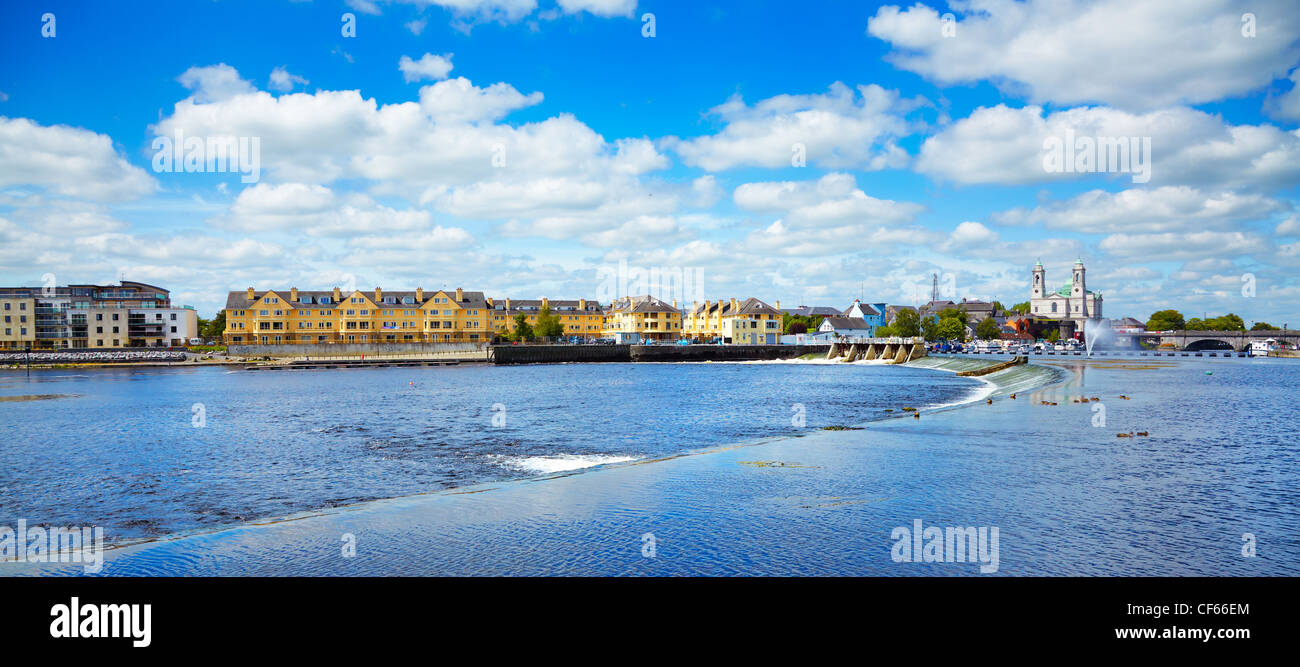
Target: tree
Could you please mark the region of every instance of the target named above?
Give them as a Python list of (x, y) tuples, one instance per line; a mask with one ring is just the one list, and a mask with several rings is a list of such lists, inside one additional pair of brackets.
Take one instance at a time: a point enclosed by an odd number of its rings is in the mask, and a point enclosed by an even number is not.
[(521, 342), (533, 340), (534, 336), (533, 328), (528, 324), (526, 315), (522, 313), (518, 313), (514, 319), (514, 331), (512, 335), (512, 339)]
[(1020, 314), (1029, 314), (1030, 310), (1030, 303), (1027, 301), (1016, 304), (1011, 307), (1011, 310)]
[(1060, 334), (1059, 330), (1055, 329), (1051, 330), (1047, 336), (1047, 340), (1054, 343), (1060, 340)]
[(199, 336), (206, 339), (219, 339), (223, 336), (226, 325), (226, 315), (224, 310), (220, 310), (215, 317), (210, 320), (199, 319)]
[(954, 317), (948, 317), (940, 320), (937, 326), (937, 331), (939, 338), (946, 340), (964, 340), (965, 325), (962, 321)]
[(975, 333), (978, 338), (986, 340), (997, 339), (1000, 333), (1000, 328), (994, 318), (990, 317), (981, 321), (975, 328)]
[(1261, 321), (1255, 323), (1251, 328), (1252, 331), (1273, 330), (1278, 330), (1278, 328), (1266, 322)]
[(919, 335), (920, 331), (920, 325), (919, 316), (915, 310), (906, 308), (899, 311), (894, 320), (890, 325), (896, 335), (904, 337), (910, 337)]
[(1001, 302), (996, 300), (991, 303), (994, 310), (995, 315), (1006, 310)]
[(1187, 324), (1182, 314), (1176, 310), (1169, 309), (1154, 312), (1146, 324), (1146, 330), (1151, 331), (1181, 330), (1185, 328)]
[(802, 334), (806, 333), (808, 329), (807, 324), (802, 322), (795, 321), (787, 323), (785, 327), (785, 334)]
[(947, 319), (956, 319), (960, 321), (964, 327), (967, 323), (967, 313), (963, 310), (956, 308), (946, 308), (938, 314), (940, 321)]
[(921, 323), (921, 335), (928, 341), (940, 340), (940, 336), (938, 330), (938, 319), (933, 317), (926, 317)]
[(898, 336), (894, 329), (888, 325), (877, 327), (874, 333), (874, 337), (885, 338)]
[(538, 337), (553, 339), (563, 335), (564, 325), (560, 321), (558, 317), (552, 314), (549, 304), (542, 307), (536, 319), (536, 325), (532, 333)]

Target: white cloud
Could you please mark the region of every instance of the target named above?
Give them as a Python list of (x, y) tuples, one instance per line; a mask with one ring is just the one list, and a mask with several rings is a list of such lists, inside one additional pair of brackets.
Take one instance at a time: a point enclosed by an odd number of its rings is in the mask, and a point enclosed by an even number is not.
[(427, 19), (421, 18), (420, 19), (416, 19), (406, 23), (404, 25), (411, 33), (417, 36), (421, 35), (427, 25)]
[(426, 53), (418, 60), (413, 60), (410, 56), (404, 55), (399, 59), (399, 70), (403, 73), (404, 81), (411, 82), (423, 79), (436, 80), (446, 79), (453, 67), (451, 60), (453, 54), (449, 53), (441, 55)]
[[(1064, 142), (1071, 132), (1076, 137), (1151, 137), (1150, 181), (1151, 185), (1211, 185), (1225, 189), (1285, 186), (1300, 182), (1300, 131), (1287, 132), (1271, 125), (1226, 125), (1216, 116), (1188, 108), (1172, 108), (1137, 115), (1105, 107), (1082, 107), (1054, 112), (1044, 116), (1042, 107), (1030, 106), (1018, 109), (1002, 105), (980, 108), (924, 141), (914, 167), (920, 172), (962, 184), (1032, 184), (1098, 176), (1094, 174), (1050, 173), (1044, 168), (1044, 141), (1054, 137)], [(1131, 173), (1111, 173), (1103, 176), (1133, 183)]]
[(1093, 190), (1064, 201), (1049, 202), (1031, 209), (1017, 208), (992, 216), (996, 223), (1012, 225), (1032, 224), (1084, 233), (1193, 231), (1209, 228), (1225, 229), (1264, 219), (1287, 208), (1282, 202), (1256, 194), (1242, 194), (1227, 192), (1211, 194), (1186, 186), (1167, 186), (1153, 189), (1131, 189), (1113, 193), (1101, 190)]
[(211, 66), (192, 66), (178, 77), (177, 81), (187, 88), (193, 91), (192, 99), (199, 104), (219, 101), (254, 92), (256, 88), (249, 82), (241, 78), (236, 69), (224, 63)]
[(1270, 100), (1266, 105), (1266, 109), (1273, 117), (1296, 121), (1300, 121), (1300, 67), (1296, 67), (1289, 76), (1292, 86), (1290, 90), (1277, 97)]
[(618, 16), (631, 17), (636, 7), (636, 0), (557, 0), (559, 6), (567, 13), (577, 13), (585, 11), (597, 16), (608, 17)]
[(398, 233), (432, 228), (433, 216), (427, 211), (411, 209), (399, 210), (380, 205), (364, 194), (354, 193), (337, 194), (325, 186), (294, 183), (275, 185), (260, 183), (242, 190), (227, 215), (212, 222), (224, 228), (245, 232), (280, 231), (311, 236), (352, 236), (385, 232)]
[(288, 72), (286, 68), (282, 66), (273, 69), (269, 77), (268, 87), (274, 90), (282, 92), (287, 92), (293, 89), (297, 85), (306, 85), (310, 82), (303, 77)]
[(543, 96), (541, 92), (534, 92), (526, 96), (518, 92), (514, 87), (504, 83), (496, 83), (484, 88), (475, 87), (467, 78), (460, 77), (428, 86), (420, 89), (420, 107), (436, 123), (474, 123), (498, 120), (513, 111), (541, 103)]
[(1227, 258), (1264, 253), (1269, 250), (1269, 244), (1257, 235), (1240, 231), (1236, 232), (1203, 231), (1190, 233), (1113, 234), (1103, 239), (1097, 246), (1112, 257), (1145, 260), (1159, 259), (1164, 261), (1215, 258)]
[(761, 213), (784, 213), (787, 223), (800, 227), (849, 222), (857, 223), (898, 224), (912, 221), (924, 208), (915, 203), (881, 199), (870, 196), (858, 188), (852, 175), (844, 173), (831, 173), (815, 181), (746, 183), (736, 188), (733, 198), (737, 206), (744, 210)]
[[(903, 11), (898, 6), (882, 6), (868, 22), (868, 34), (891, 43), (897, 50), (887, 58), (897, 66), (944, 85), (992, 81), (1011, 94), (1022, 94), (1034, 103), (1078, 104), (1099, 102), (1131, 110), (1148, 110), (1181, 103), (1197, 104), (1242, 95), (1261, 88), (1287, 72), (1300, 56), (1300, 13), (1294, 12), (1294, 0), (1259, 0), (1247, 6), (1228, 0), (1031, 0), (967, 0), (948, 3), (961, 15), (951, 36), (946, 36), (939, 11), (919, 3)], [(1255, 37), (1243, 37), (1243, 11), (1255, 14)]]
[(1274, 233), (1279, 236), (1300, 236), (1300, 215), (1293, 215), (1282, 222), (1275, 228)]
[(859, 86), (856, 91), (837, 81), (826, 94), (774, 96), (749, 106), (738, 96), (710, 110), (710, 114), (718, 117), (726, 126), (716, 134), (686, 139), (671, 137), (663, 139), (663, 146), (675, 150), (686, 164), (714, 171), (746, 166), (791, 167), (799, 152), (803, 152), (807, 164), (829, 168), (851, 168), (875, 170), (906, 165), (908, 155), (893, 142), (906, 129), (904, 121), (895, 113), (898, 109), (898, 94), (875, 85)]
[(109, 137), (88, 130), (59, 125), (43, 126), (24, 118), (6, 118), (0, 115), (0, 187), (26, 185), (44, 188), (54, 194), (100, 201), (129, 200), (152, 193), (157, 188), (154, 179), (142, 169), (129, 163), (114, 147)]

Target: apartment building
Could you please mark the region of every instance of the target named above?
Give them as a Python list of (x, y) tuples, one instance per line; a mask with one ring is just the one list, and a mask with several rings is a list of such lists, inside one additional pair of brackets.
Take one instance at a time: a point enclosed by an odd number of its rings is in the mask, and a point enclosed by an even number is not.
[(605, 337), (633, 340), (678, 340), (682, 335), (682, 316), (675, 302), (670, 304), (650, 295), (623, 297), (617, 300), (606, 310), (603, 333)]
[(491, 298), (487, 300), (491, 314), (490, 324), (494, 335), (505, 336), (513, 333), (515, 317), (520, 314), (524, 314), (529, 326), (536, 326), (538, 315), (543, 307), (549, 306), (552, 313), (564, 327), (564, 336), (580, 336), (586, 338), (596, 338), (602, 336), (605, 322), (605, 312), (597, 302), (584, 299), (572, 300), (552, 300), (548, 298), (537, 300), (529, 300), (505, 298)]
[(369, 292), (359, 291), (343, 292), (338, 286), (329, 291), (301, 291), (297, 289), (257, 291), (250, 287), (246, 291), (229, 292), (225, 309), (227, 325), (222, 339), (228, 344), (295, 344), (441, 342), (484, 342), (492, 338), (489, 305), (482, 292), (467, 291), (461, 288), (426, 292), (422, 287), (412, 291), (386, 291), (379, 287)]
[(683, 317), (682, 336), (701, 342), (710, 342), (720, 338), (724, 343), (747, 344), (778, 344), (782, 328), (782, 314), (779, 300), (774, 307), (752, 297), (741, 301), (735, 298), (713, 302), (693, 303), (692, 307)]
[(21, 349), (29, 345), (34, 349), (63, 349), (180, 346), (198, 334), (197, 312), (190, 306), (172, 306), (168, 290), (144, 283), (123, 281), (117, 285), (80, 284), (63, 286), (23, 287), (0, 287), (0, 348)]

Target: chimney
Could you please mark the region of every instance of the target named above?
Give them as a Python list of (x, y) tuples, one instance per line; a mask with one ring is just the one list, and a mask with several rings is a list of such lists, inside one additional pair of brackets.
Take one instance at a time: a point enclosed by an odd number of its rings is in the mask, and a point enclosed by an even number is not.
[(377, 304), (382, 301), (383, 297), (381, 288), (377, 286), (374, 291), (374, 299)]
[(780, 300), (776, 300), (775, 304), (775, 308), (778, 310), (780, 310), (781, 306), (780, 305)]
[(733, 313), (738, 307), (737, 299), (733, 296), (730, 300), (730, 308)]
[(579, 299), (579, 310), (584, 311), (587, 309), (587, 301), (584, 299)]
[(247, 300), (251, 301), (255, 300), (255, 292), (253, 287), (249, 287), (247, 290)]
[(456, 290), (456, 300), (458, 303), (464, 301), (463, 290), (459, 286)]
[(508, 297), (505, 300), (505, 311), (509, 311), (511, 307), (511, 301)]
[(295, 302), (299, 301), (298, 290), (296, 287), (292, 287), (290, 294), (290, 301)]
[(424, 299), (422, 287), (416, 287), (416, 301), (419, 303), (423, 303)]
[(333, 302), (338, 304), (341, 300), (341, 291), (339, 287), (334, 287), (332, 291), (333, 293)]
[(677, 309), (677, 305), (678, 303), (676, 299), (673, 299), (672, 302), (672, 306), (675, 310)]
[(547, 307), (548, 305), (548, 298), (546, 297), (542, 297), (541, 302), (542, 307)]

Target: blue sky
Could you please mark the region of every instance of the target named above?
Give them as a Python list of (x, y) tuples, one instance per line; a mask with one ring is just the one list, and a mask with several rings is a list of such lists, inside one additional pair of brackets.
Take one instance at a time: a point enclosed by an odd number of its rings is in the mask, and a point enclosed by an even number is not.
[[(619, 266), (699, 273), (683, 300), (757, 296), (773, 303), (846, 306), (855, 296), (898, 304), (926, 298), (933, 273), (952, 297), (1025, 301), (1032, 263), (1041, 258), (1052, 282), (1064, 282), (1076, 255), (1087, 262), (1090, 287), (1105, 294), (1105, 315), (1145, 317), (1169, 306), (1193, 315), (1236, 312), (1248, 321), (1300, 324), (1300, 225), (1295, 208), (1300, 172), (1299, 13), (1291, 2), (924, 2), (914, 5), (838, 2), (656, 2), (645, 0), (224, 1), (87, 3), (51, 1), (38, 8), (7, 6), (0, 34), (0, 283), (39, 284), (47, 273), (61, 283), (133, 279), (162, 284), (209, 316), (232, 288), (465, 287), (501, 297), (608, 298), (604, 277)], [(156, 171), (151, 141), (179, 130), (192, 137), (258, 137), (261, 177), (246, 184), (236, 174)], [(1045, 138), (1071, 136), (1151, 138), (1151, 178), (1137, 183), (1129, 173), (1047, 173), (1041, 164)], [(356, 37), (342, 35), (344, 13), (355, 16)]]

